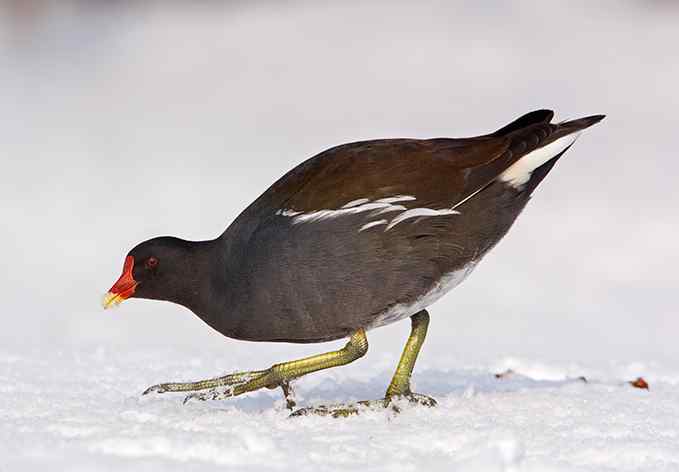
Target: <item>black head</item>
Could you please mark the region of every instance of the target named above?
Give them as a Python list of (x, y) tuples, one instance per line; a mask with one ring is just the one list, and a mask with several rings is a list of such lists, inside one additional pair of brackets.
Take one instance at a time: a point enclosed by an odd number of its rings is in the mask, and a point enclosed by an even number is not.
[(104, 308), (118, 304), (128, 298), (141, 298), (172, 301), (187, 306), (192, 297), (196, 297), (201, 288), (203, 276), (209, 273), (210, 259), (201, 256), (205, 252), (198, 249), (201, 244), (172, 237), (157, 237), (141, 243), (131, 250), (126, 257), (122, 275), (104, 298)]

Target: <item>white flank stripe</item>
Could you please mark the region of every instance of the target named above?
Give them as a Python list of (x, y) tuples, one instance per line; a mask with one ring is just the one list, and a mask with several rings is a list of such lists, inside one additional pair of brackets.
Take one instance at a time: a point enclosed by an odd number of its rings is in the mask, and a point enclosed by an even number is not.
[(415, 200), (417, 199), (413, 196), (403, 195), (396, 195), (398, 196), (383, 198), (379, 199), (374, 202), (379, 203), (393, 203), (403, 201), (410, 201)]
[(360, 199), (354, 200), (346, 204), (341, 207), (343, 209), (350, 208), (356, 206), (361, 205), (370, 201), (370, 199), (366, 198), (362, 198)]
[(305, 213), (290, 209), (278, 210), (275, 214), (291, 217), (293, 225), (320, 221), (327, 219), (367, 212), (371, 212), (366, 219), (370, 219), (393, 212), (401, 212), (392, 218), (369, 221), (360, 227), (359, 232), (363, 231), (378, 225), (387, 225), (384, 231), (388, 231), (398, 224), (408, 219), (420, 217), (429, 217), (460, 214), (452, 208), (441, 209), (417, 208), (408, 209), (404, 206), (395, 203), (416, 200), (415, 196), (403, 195), (383, 198), (373, 201), (367, 198), (356, 199), (344, 205), (338, 209), (325, 209)]
[(500, 180), (507, 183), (515, 188), (520, 188), (529, 181), (531, 175), (534, 170), (554, 157), (563, 151), (569, 146), (574, 143), (580, 133), (571, 134), (558, 139), (547, 145), (532, 151), (521, 158), (499, 176)]
[(411, 218), (422, 217), (441, 216), (448, 215), (459, 214), (459, 212), (455, 210), (449, 209), (445, 209), (437, 210), (426, 208), (414, 208), (406, 211), (402, 213), (396, 217), (390, 222), (385, 231), (388, 231), (396, 225), (405, 220)]
[(278, 210), (275, 215), (279, 215), (289, 217), (293, 217), (301, 214), (302, 212), (287, 209), (285, 210)]
[(387, 224), (389, 220), (384, 219), (380, 220), (379, 220), (368, 223), (362, 226), (359, 230), (359, 232), (361, 232), (375, 226), (380, 225)]
[(391, 205), (387, 203), (368, 203), (349, 208), (343, 208), (336, 210), (321, 210), (308, 213), (303, 213), (294, 217), (293, 224), (322, 220), (330, 218), (334, 218), (339, 216), (359, 213), (368, 211), (382, 209)]
[(389, 205), (391, 206), (378, 210), (377, 210), (370, 215), (372, 216), (376, 216), (390, 212), (395, 211), (406, 211), (406, 207), (405, 207), (401, 205)]

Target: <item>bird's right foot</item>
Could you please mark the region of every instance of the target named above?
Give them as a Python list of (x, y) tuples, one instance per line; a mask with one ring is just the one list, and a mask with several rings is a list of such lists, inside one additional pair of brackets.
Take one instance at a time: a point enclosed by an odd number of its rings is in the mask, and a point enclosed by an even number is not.
[(346, 417), (359, 414), (365, 410), (372, 410), (389, 409), (395, 413), (400, 413), (402, 408), (405, 404), (432, 407), (437, 405), (436, 400), (429, 396), (415, 393), (409, 393), (402, 395), (396, 395), (377, 400), (360, 401), (354, 404), (340, 405), (322, 405), (315, 407), (302, 408), (295, 411), (289, 417), (293, 417), (314, 415), (323, 416), (331, 416), (334, 418)]

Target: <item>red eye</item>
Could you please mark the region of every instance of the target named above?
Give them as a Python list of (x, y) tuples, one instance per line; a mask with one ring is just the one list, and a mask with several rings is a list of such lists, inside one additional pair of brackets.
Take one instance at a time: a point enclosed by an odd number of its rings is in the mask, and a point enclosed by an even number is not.
[(155, 268), (158, 264), (159, 262), (157, 258), (152, 256), (153, 257), (149, 257), (145, 262), (145, 266), (147, 269), (151, 269)]

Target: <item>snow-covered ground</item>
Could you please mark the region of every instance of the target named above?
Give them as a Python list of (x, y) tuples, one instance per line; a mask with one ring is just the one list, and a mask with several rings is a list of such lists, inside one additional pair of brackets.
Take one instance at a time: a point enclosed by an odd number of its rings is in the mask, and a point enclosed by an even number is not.
[[(435, 396), (440, 403), (435, 409), (405, 407), (399, 415), (386, 411), (366, 411), (359, 416), (341, 419), (310, 417), (289, 419), (279, 391), (265, 391), (226, 401), (189, 403), (182, 406), (182, 395), (139, 396), (144, 387), (159, 381), (193, 379), (247, 366), (247, 358), (221, 360), (203, 353), (141, 352), (111, 352), (101, 349), (76, 353), (0, 355), (0, 472), (35, 470), (166, 470), (214, 470), (218, 465), (228, 470), (297, 470), (302, 471), (343, 470), (417, 470), (562, 471), (605, 471), (610, 470), (679, 471), (679, 373), (654, 365), (613, 365), (595, 370), (575, 365), (548, 365), (510, 358), (486, 365), (457, 365), (446, 359), (421, 366), (413, 378), (417, 391)], [(353, 369), (338, 369), (312, 375), (296, 382), (297, 398), (303, 405), (380, 397), (390, 375), (383, 360), (368, 357)], [(643, 374), (650, 384), (650, 390), (635, 389), (624, 382)], [(498, 380), (494, 374), (512, 368), (516, 374)], [(576, 378), (581, 375), (588, 377), (586, 384)]]

